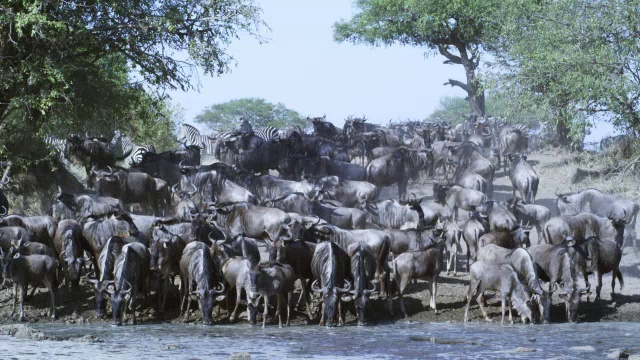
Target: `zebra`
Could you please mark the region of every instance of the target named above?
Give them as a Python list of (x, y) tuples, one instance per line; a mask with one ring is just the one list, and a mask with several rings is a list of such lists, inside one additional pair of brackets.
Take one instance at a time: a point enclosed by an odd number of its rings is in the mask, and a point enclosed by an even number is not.
[(44, 141), (50, 153), (58, 158), (63, 164), (68, 165), (68, 161), (65, 157), (66, 139), (59, 139), (52, 136), (45, 136)]
[(200, 133), (198, 129), (191, 125), (187, 124), (182, 124), (180, 131), (178, 135), (178, 142), (182, 143), (186, 146), (192, 146), (194, 145), (202, 148), (205, 143), (203, 137)]
[(212, 137), (207, 135), (200, 135), (200, 146), (202, 149), (202, 153), (211, 155), (214, 154), (215, 150), (215, 145), (217, 141), (216, 137)]
[(123, 152), (124, 162), (132, 166), (140, 163), (146, 153), (156, 153), (155, 148), (151, 145), (140, 145), (134, 144), (130, 137), (122, 134), (119, 130), (116, 130), (113, 138), (111, 143), (113, 147), (120, 139)]
[(265, 142), (278, 141), (280, 140), (280, 130), (277, 128), (272, 126), (268, 126), (266, 127), (258, 128), (254, 130), (254, 134), (259, 137), (263, 139)]

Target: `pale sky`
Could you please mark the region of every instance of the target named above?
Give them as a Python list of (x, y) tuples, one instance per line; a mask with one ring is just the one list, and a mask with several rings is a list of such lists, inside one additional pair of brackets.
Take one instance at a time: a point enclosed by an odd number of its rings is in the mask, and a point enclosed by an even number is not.
[[(350, 18), (354, 11), (351, 0), (300, 1), (296, 0), (257, 0), (258, 5), (264, 10), (263, 19), (272, 30), (262, 32), (270, 41), (263, 45), (246, 35), (235, 41), (227, 50), (238, 62), (231, 72), (218, 77), (200, 76), (200, 92), (171, 92), (172, 101), (185, 109), (185, 122), (195, 124), (193, 118), (207, 106), (243, 97), (260, 97), (274, 103), (280, 102), (304, 116), (325, 116), (340, 127), (348, 115), (364, 115), (371, 123), (386, 123), (391, 119), (423, 119), (433, 111), (442, 96), (465, 96), (461, 89), (442, 85), (450, 78), (464, 80), (464, 72), (460, 66), (442, 64), (444, 58), (440, 55), (425, 57), (425, 49), (399, 46), (373, 48), (366, 45), (338, 44), (332, 39), (333, 24), (341, 18)], [(613, 131), (611, 126), (596, 130), (589, 138), (602, 136)]]

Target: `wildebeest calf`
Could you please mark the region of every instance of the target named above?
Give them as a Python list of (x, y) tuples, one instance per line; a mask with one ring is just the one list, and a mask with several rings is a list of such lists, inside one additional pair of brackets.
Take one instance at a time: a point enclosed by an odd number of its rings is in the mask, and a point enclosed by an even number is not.
[(482, 293), (487, 290), (494, 290), (500, 293), (502, 302), (502, 316), (501, 323), (504, 323), (505, 310), (505, 306), (509, 301), (509, 321), (513, 324), (511, 307), (514, 306), (521, 316), (523, 323), (527, 318), (532, 321), (532, 304), (530, 300), (530, 296), (521, 284), (515, 271), (509, 264), (493, 264), (481, 261), (478, 261), (471, 265), (470, 272), (470, 284), (467, 296), (464, 321), (468, 322), (468, 312), (472, 297), (478, 295), (476, 299), (487, 322), (491, 322), (483, 306), (480, 298)]
[(57, 263), (54, 257), (43, 255), (32, 255), (24, 256), (15, 250), (6, 252), (0, 250), (2, 257), (3, 273), (4, 281), (11, 280), (13, 283), (13, 307), (12, 316), (16, 312), (17, 288), (20, 287), (20, 306), (19, 321), (24, 321), (24, 300), (26, 295), (28, 283), (37, 287), (42, 283), (48, 288), (51, 300), (49, 314), (52, 318), (56, 318), (55, 298), (58, 286), (57, 271)]
[(394, 277), (398, 288), (400, 299), (401, 310), (406, 318), (408, 316), (404, 306), (403, 295), (408, 284), (411, 279), (422, 279), (427, 280), (430, 284), (430, 308), (437, 312), (435, 299), (437, 288), (437, 282), (439, 275), (442, 270), (442, 254), (445, 243), (441, 238), (439, 241), (429, 246), (423, 250), (406, 252), (397, 257), (393, 262)]

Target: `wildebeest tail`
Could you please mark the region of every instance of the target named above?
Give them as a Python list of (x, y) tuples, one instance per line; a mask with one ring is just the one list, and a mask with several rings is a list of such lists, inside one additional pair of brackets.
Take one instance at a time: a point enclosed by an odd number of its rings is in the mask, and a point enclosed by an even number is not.
[(525, 195), (526, 199), (525, 200), (527, 204), (532, 204), (533, 193), (532, 191), (531, 182), (529, 178), (526, 179), (525, 191)]

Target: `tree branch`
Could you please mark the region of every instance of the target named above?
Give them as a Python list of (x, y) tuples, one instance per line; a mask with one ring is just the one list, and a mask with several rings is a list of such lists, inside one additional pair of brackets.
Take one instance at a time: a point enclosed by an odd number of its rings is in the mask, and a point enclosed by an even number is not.
[(452, 79), (449, 79), (448, 81), (443, 84), (444, 85), (448, 85), (453, 86), (451, 87), (457, 86), (468, 92), (470, 91), (468, 85), (460, 81)]
[(446, 64), (462, 64), (462, 60), (460, 57), (453, 54), (447, 50), (446, 46), (442, 45), (438, 45), (438, 50), (441, 55), (445, 56), (448, 60), (443, 63)]

